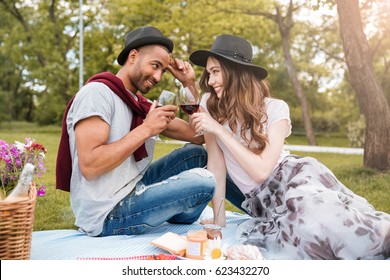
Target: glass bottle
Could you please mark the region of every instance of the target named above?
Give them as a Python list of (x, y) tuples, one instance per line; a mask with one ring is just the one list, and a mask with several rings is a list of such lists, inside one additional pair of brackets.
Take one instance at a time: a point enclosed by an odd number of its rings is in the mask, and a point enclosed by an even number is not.
[(26, 198), (28, 195), (30, 184), (32, 180), (34, 173), (34, 168), (35, 168), (33, 164), (27, 163), (24, 167), (21, 173), (17, 184), (10, 194), (6, 197), (6, 200), (11, 200), (19, 198)]

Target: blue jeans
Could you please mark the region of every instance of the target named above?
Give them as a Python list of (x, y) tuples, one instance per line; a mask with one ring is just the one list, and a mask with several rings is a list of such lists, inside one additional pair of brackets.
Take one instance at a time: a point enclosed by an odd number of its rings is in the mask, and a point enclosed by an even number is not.
[(230, 202), (236, 207), (243, 211), (243, 212), (248, 214), (248, 212), (241, 206), (242, 202), (246, 199), (245, 196), (234, 183), (231, 179), (229, 175), (227, 173), (226, 184), (226, 199)]
[(182, 147), (173, 151), (169, 154), (153, 162), (152, 163), (143, 177), (137, 184), (135, 189), (119, 203), (118, 203), (105, 219), (102, 233), (98, 236), (119, 235), (132, 235), (144, 233), (150, 229), (158, 226), (165, 222), (190, 224), (196, 221), (213, 196), (216, 184), (214, 175), (205, 169), (207, 162), (207, 153), (201, 145), (187, 144)]

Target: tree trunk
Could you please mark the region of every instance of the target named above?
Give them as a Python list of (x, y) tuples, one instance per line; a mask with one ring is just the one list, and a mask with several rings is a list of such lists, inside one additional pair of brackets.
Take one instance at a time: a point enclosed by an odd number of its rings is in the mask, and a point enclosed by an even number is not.
[[(308, 102), (306, 96), (302, 87), (299, 81), (296, 69), (290, 52), (289, 37), (290, 26), (286, 26), (283, 21), (283, 18), (278, 8), (277, 7), (275, 18), (281, 35), (283, 51), (287, 70), (289, 76), (295, 92), (300, 102), (305, 131), (309, 146), (310, 145), (316, 146), (317, 144), (312, 124)], [(289, 4), (292, 5), (292, 3)]]
[(390, 108), (385, 96), (382, 88), (376, 76), (372, 62), (371, 50), (363, 30), (360, 13), (358, 0), (337, 0), (337, 7), (339, 18), (340, 28), (340, 32), (344, 49), (346, 62), (349, 72), (351, 84), (357, 95), (360, 109), (365, 117), (366, 125), (364, 152), (364, 167), (385, 171), (390, 169)]

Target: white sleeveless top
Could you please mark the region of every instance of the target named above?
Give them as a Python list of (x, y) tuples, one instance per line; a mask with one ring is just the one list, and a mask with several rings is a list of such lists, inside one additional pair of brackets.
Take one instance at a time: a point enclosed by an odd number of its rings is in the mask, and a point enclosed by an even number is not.
[[(226, 165), (227, 171), (229, 175), (233, 181), (241, 191), (243, 194), (247, 193), (251, 190), (258, 185), (241, 167), (236, 161), (233, 156), (230, 152), (220, 140), (216, 138), (217, 142), (223, 153)], [(285, 136), (286, 139), (291, 133), (291, 124), (289, 108), (286, 102), (282, 100), (270, 98), (266, 98), (265, 100), (268, 119), (265, 125), (265, 130), (267, 133), (267, 128), (272, 124), (284, 119), (288, 120), (289, 125), (289, 129)], [(208, 112), (206, 104), (207, 100), (211, 93), (205, 93), (202, 98), (201, 103), (202, 109)], [(239, 133), (233, 133), (233, 135), (238, 142), (247, 147), (248, 146), (245, 142), (241, 137)], [(281, 153), (280, 157), (275, 167), (290, 153), (283, 149)], [(223, 125), (231, 134), (232, 132), (227, 122), (226, 121)], [(240, 127), (238, 127), (236, 131), (240, 131)], [(249, 136), (249, 131), (247, 131), (247, 135)]]

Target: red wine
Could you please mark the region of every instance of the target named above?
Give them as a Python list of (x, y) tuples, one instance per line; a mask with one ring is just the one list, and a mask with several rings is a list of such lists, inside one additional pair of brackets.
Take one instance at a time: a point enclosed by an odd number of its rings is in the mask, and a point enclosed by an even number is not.
[(190, 115), (191, 115), (196, 112), (197, 112), (199, 108), (199, 104), (181, 104), (180, 106), (184, 112)]

